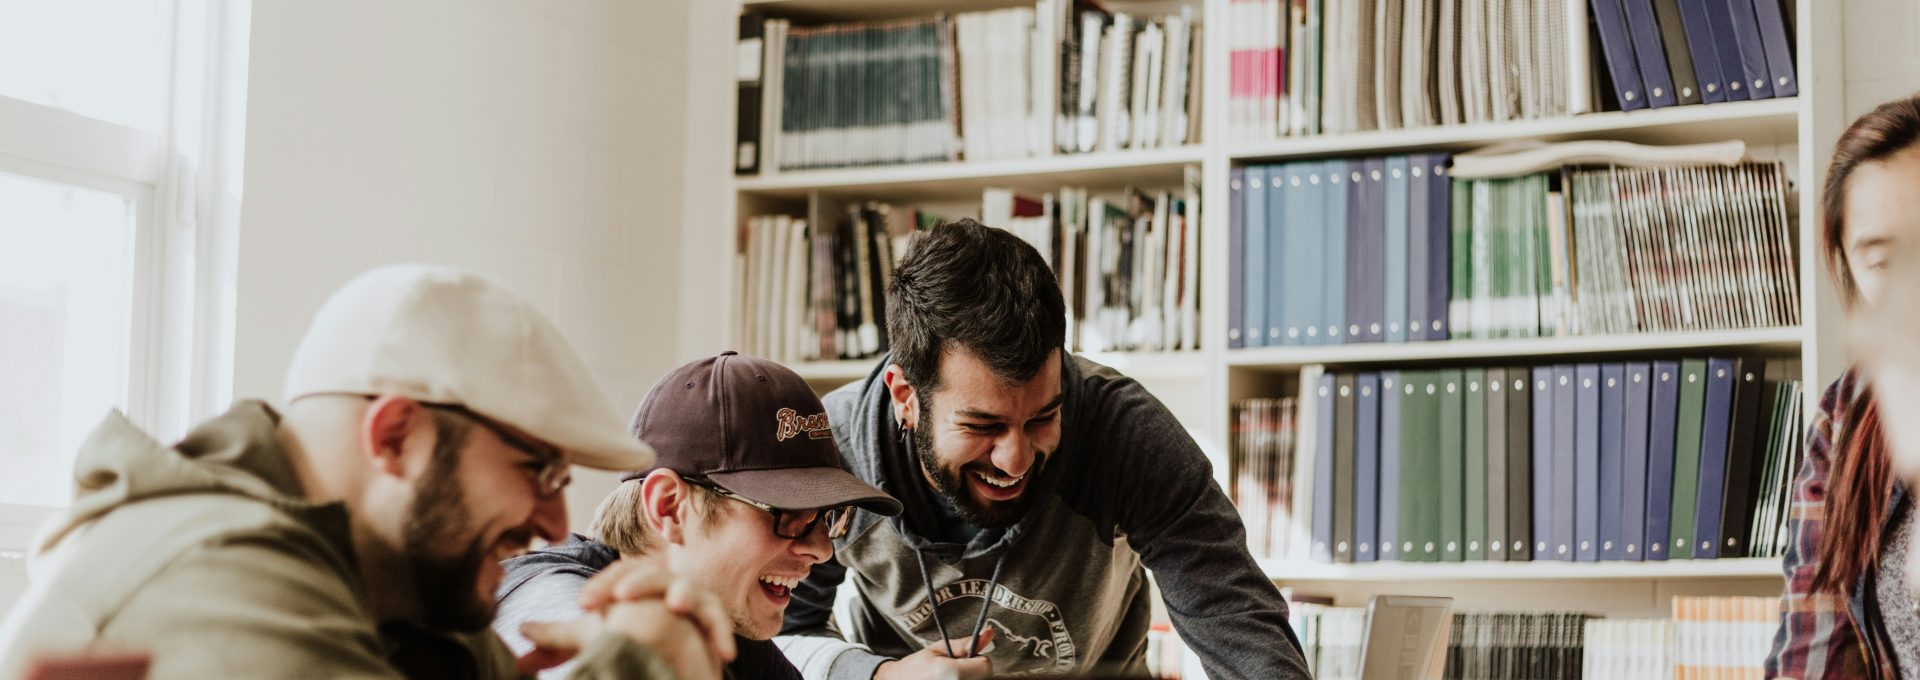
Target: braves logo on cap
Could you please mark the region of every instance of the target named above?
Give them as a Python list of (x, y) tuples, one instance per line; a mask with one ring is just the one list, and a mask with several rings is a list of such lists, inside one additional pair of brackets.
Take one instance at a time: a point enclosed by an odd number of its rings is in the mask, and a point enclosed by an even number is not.
[(827, 414), (823, 412), (803, 417), (791, 408), (782, 408), (776, 414), (777, 424), (776, 441), (780, 442), (806, 434), (810, 439), (826, 439), (832, 436)]

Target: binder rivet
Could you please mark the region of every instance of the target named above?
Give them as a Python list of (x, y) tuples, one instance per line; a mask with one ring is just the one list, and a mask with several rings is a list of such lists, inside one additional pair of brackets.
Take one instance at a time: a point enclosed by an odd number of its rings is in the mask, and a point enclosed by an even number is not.
[(1616, 386), (1616, 379), (1609, 378), (1606, 382), (1606, 386), (1610, 388)]
[(1300, 177), (1296, 176), (1291, 178), (1291, 183), (1294, 187), (1298, 187), (1301, 185), (1301, 181)]
[(1669, 380), (1671, 376), (1671, 374), (1667, 372), (1662, 372), (1660, 378), (1662, 382)]
[(1280, 334), (1279, 329), (1275, 328), (1269, 328), (1268, 338), (1278, 338)]
[(1740, 91), (1743, 85), (1737, 81), (1729, 84), (1729, 89), (1733, 91)]
[(1396, 168), (1391, 171), (1391, 175), (1393, 179), (1399, 179), (1403, 176), (1400, 170)]
[(1698, 376), (1697, 374), (1688, 374), (1687, 379), (1688, 383), (1693, 383), (1697, 382)]
[(1349, 325), (1349, 336), (1356, 336), (1360, 334), (1361, 330), (1360, 326), (1356, 324)]
[(1625, 550), (1627, 554), (1636, 554), (1636, 545), (1630, 544), (1626, 546)]
[(1503, 552), (1503, 543), (1499, 541), (1490, 541), (1488, 545), (1489, 550), (1493, 552)]
[(1339, 328), (1336, 326), (1329, 326), (1327, 332), (1328, 337), (1338, 337), (1339, 333)]
[(1524, 380), (1516, 379), (1513, 384), (1513, 389), (1517, 391), (1524, 390), (1525, 383)]
[(1605, 550), (1613, 550), (1613, 544), (1611, 541), (1603, 542), (1602, 548)]
[(1316, 186), (1320, 184), (1320, 177), (1318, 174), (1309, 176), (1309, 183)]
[(1524, 542), (1520, 541), (1515, 541), (1513, 544), (1513, 551), (1519, 551), (1524, 549)]
[(1369, 387), (1362, 387), (1361, 392), (1361, 396), (1372, 396), (1372, 389)]
[(1358, 171), (1353, 171), (1351, 174), (1351, 178), (1353, 182), (1358, 182), (1362, 181), (1362, 174)]
[(1231, 339), (1241, 339), (1241, 331), (1237, 328), (1229, 329), (1229, 335)]
[(1437, 332), (1443, 330), (1443, 325), (1441, 321), (1436, 320), (1432, 324), (1432, 330)]
[(1591, 379), (1583, 379), (1581, 387), (1583, 388), (1592, 388), (1593, 384)]
[[(1274, 188), (1284, 188), (1284, 179), (1282, 178), (1276, 177), (1271, 180), (1271, 186)], [(1297, 181), (1297, 178), (1294, 179)]]
[(1396, 322), (1392, 322), (1389, 326), (1390, 332), (1398, 333), (1400, 329), (1400, 325)]
[(1389, 390), (1393, 389), (1393, 382), (1390, 378), (1383, 381), (1383, 390)]
[(1288, 338), (1298, 338), (1298, 329), (1294, 329), (1290, 328), (1287, 332)]
[(1652, 96), (1659, 97), (1663, 96), (1664, 92), (1662, 88), (1655, 87), (1652, 92)]
[(1765, 86), (1765, 82), (1764, 79), (1757, 79), (1754, 83), (1754, 88), (1758, 89)]
[(1236, 190), (1242, 189), (1242, 180), (1234, 180), (1230, 182), (1231, 189)]
[(1477, 393), (1479, 390), (1479, 382), (1469, 382), (1469, 392), (1473, 392)]
[(1320, 387), (1318, 394), (1323, 397), (1328, 395), (1330, 393), (1326, 387)]
[(1683, 87), (1682, 92), (1682, 97), (1690, 97), (1694, 94), (1691, 88), (1690, 88)]
[(1655, 544), (1650, 544), (1649, 548), (1651, 552), (1660, 552), (1662, 549), (1662, 544), (1657, 543)]
[(1381, 327), (1379, 323), (1374, 323), (1369, 326), (1369, 332), (1376, 335), (1381, 332)]
[(1360, 553), (1366, 554), (1371, 552), (1368, 545), (1363, 544), (1359, 546), (1358, 551)]
[(1423, 170), (1422, 166), (1416, 166), (1411, 167), (1410, 171), (1413, 177), (1418, 178), (1423, 177)]
[(1722, 378), (1726, 377), (1726, 373), (1725, 369), (1720, 369), (1716, 371), (1716, 378)]
[(1479, 545), (1477, 541), (1475, 542), (1469, 542), (1469, 551), (1479, 551)]
[(1430, 553), (1435, 551), (1435, 545), (1430, 542), (1425, 545), (1425, 550)]
[(1435, 394), (1437, 389), (1435, 385), (1430, 384), (1426, 386), (1426, 393), (1432, 395), (1430, 394)]
[(1564, 386), (1568, 385), (1569, 381), (1569, 378), (1565, 376), (1561, 376), (1559, 379), (1559, 385)]
[(1348, 551), (1349, 547), (1348, 543), (1344, 542), (1337, 543), (1337, 552), (1344, 553)]
[(1543, 552), (1546, 550), (1547, 546), (1545, 542), (1539, 542), (1536, 547), (1536, 551)]
[(1560, 545), (1557, 549), (1557, 554), (1566, 554), (1568, 551), (1568, 546), (1564, 545)]
[(1642, 382), (1644, 375), (1636, 373), (1633, 376), (1633, 382), (1637, 384)]
[(1414, 393), (1415, 389), (1413, 385), (1410, 384), (1405, 386), (1405, 393), (1410, 395)]
[(1710, 83), (1706, 87), (1706, 93), (1714, 93), (1718, 92), (1717, 84)]
[(1503, 383), (1496, 381), (1490, 381), (1488, 385), (1490, 392), (1498, 392), (1502, 391)]
[(1403, 546), (1403, 551), (1412, 551), (1414, 546), (1412, 542), (1405, 542)]
[(1726, 542), (1727, 546), (1731, 548), (1737, 546), (1738, 543), (1736, 538), (1728, 538)]
[(1633, 101), (1637, 99), (1636, 94), (1632, 91), (1628, 91), (1624, 93), (1624, 99), (1628, 101)]
[(1545, 390), (1547, 386), (1546, 381), (1542, 380), (1538, 382), (1536, 389), (1539, 390)]
[(1700, 547), (1703, 550), (1709, 549), (1712, 543), (1708, 541), (1702, 541)]
[(1350, 395), (1350, 389), (1346, 387), (1341, 387), (1339, 391), (1339, 395), (1343, 397)]
[(1380, 181), (1382, 178), (1382, 173), (1378, 170), (1374, 170), (1370, 172), (1370, 178), (1375, 181)]
[(1783, 86), (1787, 85), (1790, 78), (1783, 76), (1778, 79), (1779, 85)]
[(1590, 542), (1586, 541), (1582, 541), (1580, 544), (1579, 549), (1583, 551), (1590, 549)]

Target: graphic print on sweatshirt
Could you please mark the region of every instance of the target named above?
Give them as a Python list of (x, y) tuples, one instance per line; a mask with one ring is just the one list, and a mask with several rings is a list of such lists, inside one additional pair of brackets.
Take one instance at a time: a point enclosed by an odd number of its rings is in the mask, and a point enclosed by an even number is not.
[[(1078, 662), (1078, 651), (1058, 606), (1051, 601), (1023, 597), (1002, 584), (995, 586), (986, 625), (996, 631), (988, 656), (1013, 662), (1000, 664), (1027, 668), (1042, 667), (1027, 673), (1064, 673), (1075, 669)], [(949, 634), (964, 637), (978, 619), (979, 605), (991, 581), (984, 579), (967, 579), (939, 587), (934, 592), (934, 598), (941, 610), (941, 616)], [(917, 633), (923, 645), (939, 644), (939, 628), (932, 620), (932, 608), (923, 602), (905, 616), (905, 624)]]

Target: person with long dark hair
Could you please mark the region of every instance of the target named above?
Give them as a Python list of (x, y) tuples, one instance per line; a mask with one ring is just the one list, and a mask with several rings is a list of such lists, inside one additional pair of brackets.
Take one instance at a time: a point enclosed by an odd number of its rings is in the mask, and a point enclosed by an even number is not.
[[(1920, 678), (1920, 612), (1905, 573), (1919, 515), (1913, 512), (1909, 487), (1894, 475), (1884, 432), (1881, 409), (1872, 386), (1852, 369), (1826, 389), (1806, 442), (1808, 456), (1794, 483), (1782, 622), (1766, 665), (1766, 677), (1824, 678), (1839, 677)], [(1818, 244), (1848, 316), (1862, 315), (1881, 302), (1889, 284), (1888, 274), (1920, 240), (1920, 96), (1886, 103), (1855, 121), (1839, 139), (1824, 186)]]

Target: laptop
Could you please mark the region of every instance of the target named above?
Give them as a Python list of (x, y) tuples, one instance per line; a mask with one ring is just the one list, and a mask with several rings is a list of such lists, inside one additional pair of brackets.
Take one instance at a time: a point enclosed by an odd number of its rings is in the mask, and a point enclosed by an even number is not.
[(1361, 650), (1361, 680), (1438, 680), (1443, 676), (1452, 620), (1452, 597), (1375, 596), (1369, 604), (1366, 631)]

